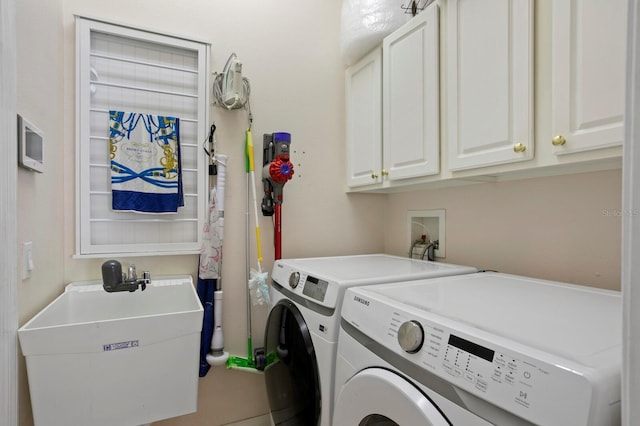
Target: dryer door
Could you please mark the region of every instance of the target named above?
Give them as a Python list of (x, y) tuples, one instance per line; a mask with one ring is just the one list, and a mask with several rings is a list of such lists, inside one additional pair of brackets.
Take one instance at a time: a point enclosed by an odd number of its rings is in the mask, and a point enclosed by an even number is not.
[(450, 426), (451, 424), (427, 396), (403, 377), (391, 371), (381, 368), (368, 368), (358, 373), (342, 386), (335, 405), (333, 420), (333, 425), (384, 426), (405, 425)]
[(291, 301), (285, 299), (278, 302), (271, 310), (267, 322), (265, 336), (265, 350), (267, 358), (267, 365), (264, 371), (268, 397), (272, 418), (276, 425), (318, 425), (320, 416), (321, 395), (316, 356), (311, 337), (306, 323), (301, 313)]

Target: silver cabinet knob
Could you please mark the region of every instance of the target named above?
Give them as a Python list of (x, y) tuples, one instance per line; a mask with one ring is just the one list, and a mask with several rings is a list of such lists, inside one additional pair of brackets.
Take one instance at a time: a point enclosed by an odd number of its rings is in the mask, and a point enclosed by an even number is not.
[(401, 325), (398, 331), (398, 341), (402, 349), (409, 353), (416, 353), (421, 349), (424, 339), (424, 332), (420, 323), (414, 320), (405, 322)]

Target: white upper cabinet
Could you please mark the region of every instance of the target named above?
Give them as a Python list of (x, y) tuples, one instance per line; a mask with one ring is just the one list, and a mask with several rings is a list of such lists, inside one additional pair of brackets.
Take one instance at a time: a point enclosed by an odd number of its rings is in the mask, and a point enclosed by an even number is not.
[(346, 97), (347, 163), (347, 184), (351, 187), (355, 187), (373, 184), (381, 182), (382, 152), (382, 79), (381, 75), (382, 67), (382, 53), (381, 48), (377, 48), (347, 70), (345, 83)]
[(397, 189), (448, 186), (487, 179), (494, 181), (597, 170), (619, 167), (624, 129), (626, 33), (627, 0), (560, 0), (536, 3), (532, 0), (438, 0), (384, 39), (381, 46), (347, 71), (347, 185), (355, 191), (393, 192)]
[(552, 21), (552, 139), (546, 143), (553, 143), (555, 154), (562, 154), (620, 145), (623, 140), (623, 121), (625, 90), (625, 75), (627, 0), (573, 0), (573, 1), (553, 1)]
[[(533, 0), (511, 0), (448, 0), (446, 13), (447, 97), (447, 117), (449, 170), (455, 171), (533, 159), (534, 154), (533, 121)], [(553, 3), (570, 3), (564, 0)]]
[(440, 170), (439, 153), (440, 138), (439, 113), (439, 25), (438, 6), (434, 4), (423, 11), (402, 27), (383, 40), (383, 168), (380, 173), (385, 178), (391, 181), (401, 179), (438, 174)]

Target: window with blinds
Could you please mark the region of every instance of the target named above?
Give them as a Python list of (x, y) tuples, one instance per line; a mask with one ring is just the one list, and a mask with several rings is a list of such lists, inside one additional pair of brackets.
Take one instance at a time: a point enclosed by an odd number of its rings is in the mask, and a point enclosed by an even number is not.
[[(209, 102), (207, 89), (209, 60), (209, 44), (201, 42), (94, 20), (76, 16), (76, 120), (77, 131), (76, 168), (76, 255), (84, 257), (199, 253), (201, 232), (206, 216), (208, 183), (206, 159), (202, 144), (206, 137)], [(179, 118), (179, 138), (184, 205), (176, 213), (154, 214), (112, 210), (110, 142), (110, 114), (111, 110)]]

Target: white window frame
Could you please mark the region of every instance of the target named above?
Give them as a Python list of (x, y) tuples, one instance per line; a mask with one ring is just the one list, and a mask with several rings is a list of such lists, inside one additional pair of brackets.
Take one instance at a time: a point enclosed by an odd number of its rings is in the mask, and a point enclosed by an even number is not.
[[(91, 257), (103, 257), (107, 255), (130, 256), (191, 254), (199, 253), (203, 226), (206, 219), (208, 186), (208, 177), (205, 153), (201, 146), (207, 135), (207, 119), (209, 115), (209, 92), (208, 87), (210, 44), (203, 42), (134, 28), (118, 24), (76, 16), (76, 253), (74, 257), (78, 258)], [(190, 241), (173, 241), (153, 242), (152, 232), (147, 233), (149, 241), (142, 237), (133, 242), (120, 243), (95, 241), (96, 237), (92, 232), (91, 205), (91, 162), (90, 149), (87, 144), (91, 137), (91, 81), (97, 77), (91, 74), (91, 50), (92, 34), (102, 33), (128, 39), (133, 43), (153, 43), (163, 45), (170, 49), (181, 49), (195, 52), (197, 56), (197, 111), (191, 122), (196, 122), (197, 129), (195, 141), (190, 142), (191, 151), (196, 144), (196, 174), (195, 193), (188, 193), (185, 189), (185, 205), (188, 197), (197, 197), (195, 217), (188, 219), (192, 223), (197, 220), (196, 230)], [(133, 220), (130, 214), (121, 220), (113, 220), (114, 227), (126, 222), (126, 226), (136, 226), (136, 222), (147, 224), (152, 223), (160, 229), (182, 219), (176, 219), (169, 215), (155, 215), (141, 214)], [(168, 111), (165, 115), (175, 115)]]

